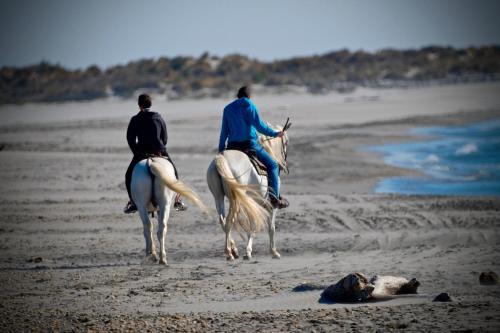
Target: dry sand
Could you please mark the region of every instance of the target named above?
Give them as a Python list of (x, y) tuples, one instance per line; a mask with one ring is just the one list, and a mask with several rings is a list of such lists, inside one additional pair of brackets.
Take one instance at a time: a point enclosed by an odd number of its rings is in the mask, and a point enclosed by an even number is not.
[[(264, 118), (277, 124), (292, 117), (290, 156), (291, 174), (282, 178), (284, 191), (292, 206), (279, 212), (277, 220), (277, 243), (283, 259), (274, 261), (268, 253), (268, 238), (264, 232), (255, 239), (253, 260), (226, 262), (223, 252), (223, 234), (215, 218), (206, 218), (193, 208), (184, 213), (173, 212), (169, 222), (166, 267), (144, 262), (144, 242), (139, 215), (124, 215), (121, 211), (127, 199), (122, 178), (131, 157), (124, 139), (128, 120), (135, 112), (134, 101), (107, 100), (85, 103), (4, 106), (0, 108), (0, 143), (5, 147), (0, 153), (0, 331), (120, 331), (124, 330), (213, 331), (496, 331), (500, 330), (500, 286), (481, 286), (478, 281), (479, 272), (493, 270), (500, 274), (500, 197), (420, 196), (372, 194), (373, 185), (382, 177), (415, 174), (411, 171), (385, 165), (378, 156), (358, 150), (364, 145), (416, 139), (406, 132), (416, 126), (457, 124), (500, 117), (500, 83), (396, 90), (361, 90), (345, 95), (312, 96), (300, 94), (254, 96)], [(215, 154), (221, 111), (227, 100), (209, 100), (168, 102), (156, 99), (155, 107), (166, 118), (169, 130), (169, 149), (184, 181), (196, 189), (207, 204), (213, 204), (205, 180), (206, 167)], [(291, 290), (302, 281), (328, 285), (355, 271), (373, 274), (415, 277), (422, 283), (417, 296), (400, 296), (388, 301), (361, 304), (326, 304), (318, 302), (320, 290), (298, 293)], [(432, 303), (433, 296), (446, 291), (454, 298), (452, 303)], [(236, 239), (242, 252), (243, 241)]]

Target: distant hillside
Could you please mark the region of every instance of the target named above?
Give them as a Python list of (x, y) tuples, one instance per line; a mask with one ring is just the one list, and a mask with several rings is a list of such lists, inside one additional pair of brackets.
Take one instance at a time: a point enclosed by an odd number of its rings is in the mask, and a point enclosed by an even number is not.
[(164, 94), (170, 99), (191, 97), (224, 96), (235, 91), (240, 85), (251, 83), (271, 87), (276, 87), (292, 85), (306, 87), (310, 93), (324, 93), (332, 90), (347, 91), (357, 86), (381, 87), (418, 84), (430, 81), (450, 82), (500, 80), (500, 46), (459, 49), (432, 46), (416, 50), (399, 50), (387, 49), (372, 53), (360, 51), (353, 52), (342, 50), (316, 56), (301, 57), (271, 62), (263, 62), (240, 55), (229, 55), (221, 58), (205, 54), (198, 58), (183, 57), (148, 59), (131, 62), (126, 65), (113, 66), (105, 70), (92, 66), (84, 70), (69, 70), (60, 66), (43, 62), (39, 64), (20, 68), (12, 67), (4, 67), (0, 69), (0, 103), (47, 102), (81, 100), (89, 100), (110, 96), (130, 97), (140, 90)]

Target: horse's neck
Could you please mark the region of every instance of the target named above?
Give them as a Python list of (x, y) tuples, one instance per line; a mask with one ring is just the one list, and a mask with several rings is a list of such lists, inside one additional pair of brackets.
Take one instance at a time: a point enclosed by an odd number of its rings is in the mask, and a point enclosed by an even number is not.
[(275, 159), (278, 164), (283, 164), (282, 157), (281, 159), (282, 153), (282, 147), (276, 142), (272, 143), (270, 143), (265, 146), (264, 147), (265, 150)]

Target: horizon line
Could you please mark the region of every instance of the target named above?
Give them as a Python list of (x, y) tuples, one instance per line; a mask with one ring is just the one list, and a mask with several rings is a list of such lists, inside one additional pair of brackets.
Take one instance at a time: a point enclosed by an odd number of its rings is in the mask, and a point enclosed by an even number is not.
[(174, 56), (161, 55), (157, 56), (137, 58), (124, 62), (118, 62), (104, 67), (94, 63), (84, 66), (74, 67), (62, 65), (60, 62), (51, 62), (50, 60), (42, 59), (38, 62), (24, 65), (4, 65), (0, 66), (0, 70), (7, 68), (21, 69), (23, 68), (46, 64), (54, 66), (58, 66), (64, 69), (73, 71), (84, 70), (93, 67), (99, 68), (99, 70), (104, 71), (111, 68), (121, 66), (126, 66), (132, 63), (147, 60), (157, 60), (163, 58), (174, 59), (179, 57), (199, 59), (206, 55), (211, 58), (221, 59), (230, 56), (242, 56), (252, 60), (267, 64), (275, 62), (284, 61), (300, 58), (305, 58), (319, 56), (324, 56), (329, 54), (343, 51), (347, 51), (351, 53), (362, 52), (374, 54), (384, 51), (401, 51), (420, 50), (433, 47), (442, 48), (450, 48), (456, 50), (474, 48), (500, 47), (500, 44), (469, 45), (462, 47), (456, 47), (451, 45), (439, 44), (429, 44), (418, 47), (401, 48), (393, 47), (384, 47), (369, 51), (362, 48), (356, 49), (352, 49), (345, 47), (319, 53), (313, 53), (301, 55), (294, 55), (283, 58), (276, 58), (272, 60), (264, 60), (241, 53), (236, 52), (220, 55), (206, 51), (203, 52), (198, 55), (194, 55), (178, 54)]

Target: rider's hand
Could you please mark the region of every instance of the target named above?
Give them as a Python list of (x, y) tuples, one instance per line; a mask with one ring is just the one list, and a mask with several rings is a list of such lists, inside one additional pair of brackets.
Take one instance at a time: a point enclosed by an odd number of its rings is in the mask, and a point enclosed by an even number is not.
[(277, 138), (278, 137), (280, 138), (283, 137), (285, 133), (282, 131), (278, 132)]

